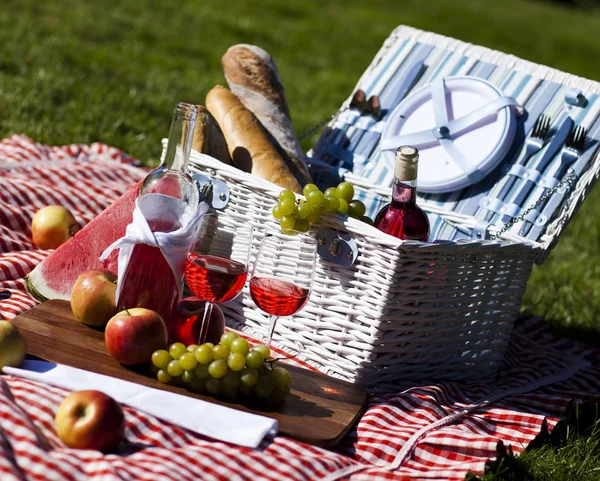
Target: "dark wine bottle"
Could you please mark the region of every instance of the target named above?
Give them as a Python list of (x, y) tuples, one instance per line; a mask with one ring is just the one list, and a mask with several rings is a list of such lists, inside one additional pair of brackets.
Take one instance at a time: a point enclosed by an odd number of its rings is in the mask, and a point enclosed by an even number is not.
[(419, 154), (417, 148), (410, 146), (401, 146), (396, 150), (395, 165), (395, 178), (392, 193), (392, 202), (383, 207), (376, 216), (374, 224), (378, 229), (388, 234), (403, 240), (416, 240), (424, 242), (428, 240), (430, 225), (426, 214), (416, 203), (416, 184)]

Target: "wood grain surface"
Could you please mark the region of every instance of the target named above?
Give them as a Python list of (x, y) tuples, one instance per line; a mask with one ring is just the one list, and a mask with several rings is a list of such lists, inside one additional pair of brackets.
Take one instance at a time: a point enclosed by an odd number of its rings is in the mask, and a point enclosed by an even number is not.
[(318, 373), (293, 366), (285, 365), (292, 375), (291, 394), (278, 408), (263, 407), (259, 403), (241, 404), (191, 392), (182, 387), (162, 384), (150, 375), (148, 366), (129, 368), (118, 363), (106, 351), (103, 332), (84, 325), (75, 318), (67, 301), (54, 300), (43, 303), (21, 314), (13, 320), (28, 341), (28, 354), (33, 357), (134, 382), (154, 388), (165, 390), (278, 419), (280, 434), (323, 447), (331, 447), (338, 443), (358, 419), (366, 403), (366, 393), (361, 387)]

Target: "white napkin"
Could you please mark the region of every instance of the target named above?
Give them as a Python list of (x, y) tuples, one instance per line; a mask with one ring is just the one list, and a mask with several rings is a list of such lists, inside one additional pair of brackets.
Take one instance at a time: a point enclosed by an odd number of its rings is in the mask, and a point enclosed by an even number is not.
[[(119, 239), (105, 249), (100, 258), (101, 261), (105, 260), (114, 249), (120, 248), (118, 263), (118, 278), (122, 280), (135, 244), (143, 243), (153, 246), (159, 247), (170, 266), (176, 279), (179, 296), (182, 297), (183, 285), (183, 277), (186, 258), (194, 241), (198, 222), (201, 217), (208, 209), (208, 204), (204, 202), (200, 203), (197, 208), (186, 207), (180, 199), (161, 194), (147, 194), (137, 199), (132, 222), (127, 226), (125, 236)], [(182, 225), (179, 229), (171, 232), (153, 232), (148, 224), (148, 219), (159, 219)], [(116, 299), (120, 298), (122, 283), (118, 282), (117, 286)]]
[(21, 368), (3, 367), (4, 373), (21, 377), (35, 381), (46, 383), (71, 390), (99, 390), (112, 397), (117, 401), (166, 421), (214, 439), (246, 447), (257, 448), (265, 436), (276, 436), (278, 431), (278, 421), (264, 416), (253, 414), (190, 397), (144, 386), (139, 384), (63, 365), (34, 360), (26, 360)]

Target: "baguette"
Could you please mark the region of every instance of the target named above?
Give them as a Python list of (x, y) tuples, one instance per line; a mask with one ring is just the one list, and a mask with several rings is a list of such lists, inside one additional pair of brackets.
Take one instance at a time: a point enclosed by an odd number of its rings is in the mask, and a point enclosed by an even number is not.
[(229, 89), (218, 85), (209, 91), (206, 97), (206, 107), (215, 118), (223, 133), (234, 165), (243, 170), (282, 187), (302, 194), (302, 187), (281, 157), (262, 126), (253, 113), (244, 107), (240, 101)]
[(217, 122), (211, 114), (204, 106), (198, 105), (198, 115), (196, 124), (193, 135), (192, 148), (199, 152), (213, 157), (228, 165), (234, 165), (230, 156), (225, 138)]
[(222, 63), (226, 79), (231, 90), (240, 100), (245, 107), (255, 115), (272, 137), (280, 153), (293, 173), (302, 185), (313, 182), (307, 166), (307, 159), (294, 133), (287, 104), (284, 95), (284, 89), (280, 80), (277, 68), (273, 60), (267, 52), (254, 45), (239, 44), (229, 48), (222, 58)]

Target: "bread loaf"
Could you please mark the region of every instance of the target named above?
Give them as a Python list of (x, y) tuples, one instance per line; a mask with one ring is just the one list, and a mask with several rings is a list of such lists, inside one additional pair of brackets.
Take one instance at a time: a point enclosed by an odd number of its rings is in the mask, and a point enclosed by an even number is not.
[(231, 47), (222, 58), (222, 63), (226, 79), (231, 90), (240, 100), (244, 106), (254, 114), (273, 138), (282, 156), (298, 180), (303, 185), (312, 181), (307, 165), (306, 157), (294, 133), (287, 104), (284, 95), (284, 89), (280, 80), (276, 66), (272, 59), (266, 51), (254, 45), (239, 44)]
[(237, 97), (227, 88), (220, 86), (216, 86), (208, 92), (206, 99), (206, 106), (218, 123), (225, 137), (230, 154), (235, 166), (243, 170), (280, 186), (298, 193), (302, 192), (301, 186), (286, 164), (269, 138), (265, 130), (252, 112), (245, 108)]
[(213, 157), (229, 165), (233, 165), (228, 149), (225, 138), (217, 122), (208, 110), (204, 106), (198, 105), (198, 115), (193, 136), (192, 148), (197, 151)]

